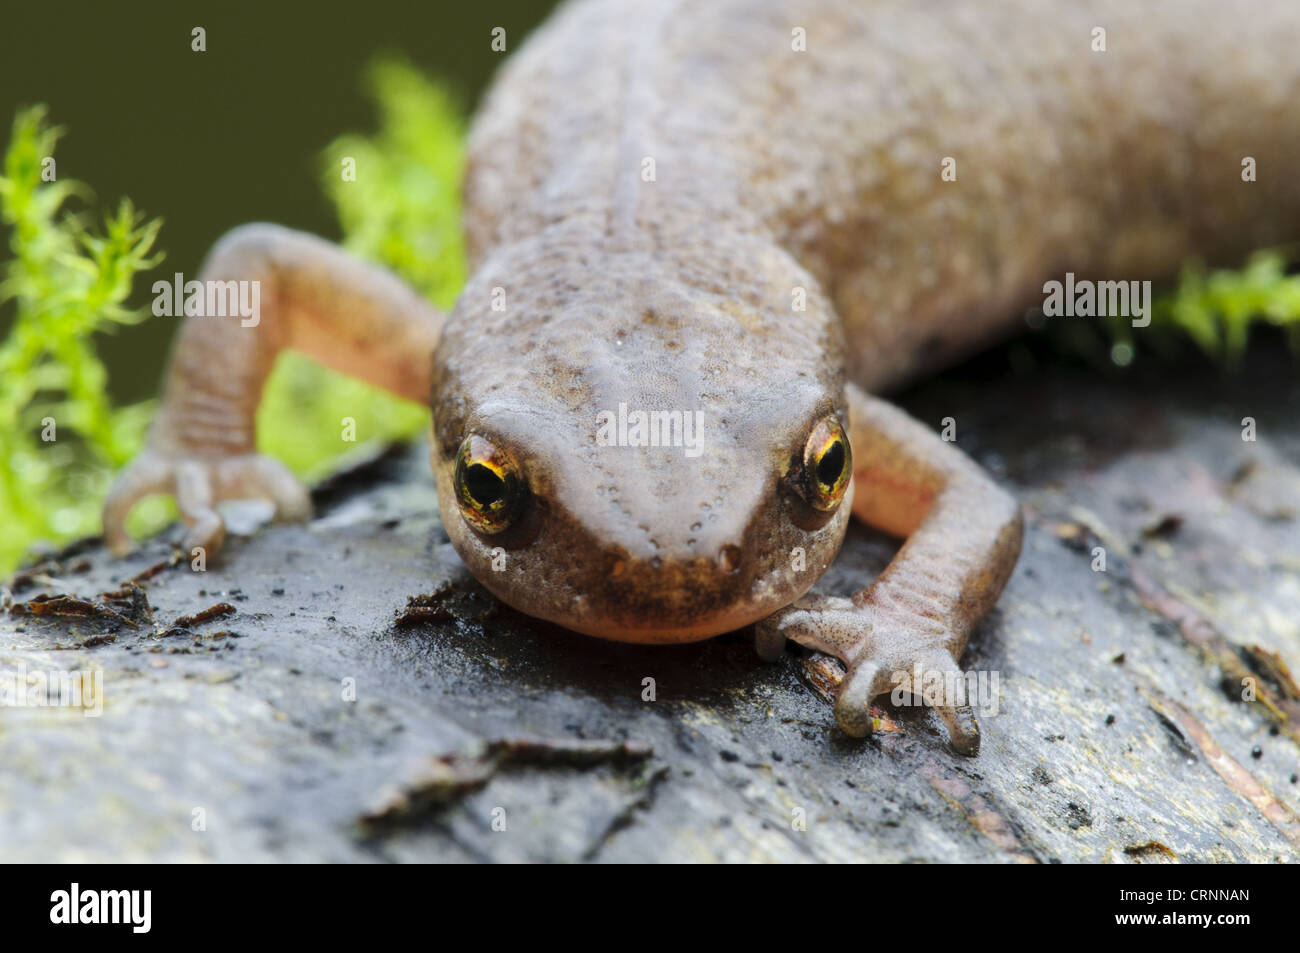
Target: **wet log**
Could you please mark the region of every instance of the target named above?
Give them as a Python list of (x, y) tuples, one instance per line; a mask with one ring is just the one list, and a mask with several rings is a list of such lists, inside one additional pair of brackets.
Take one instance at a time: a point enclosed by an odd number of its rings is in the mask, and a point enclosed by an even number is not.
[[(1153, 370), (1117, 380), (1055, 366), (1013, 376), (972, 365), (902, 396), (922, 420), (956, 419), (958, 443), (1020, 494), (1029, 516), (1025, 553), (1000, 605), (974, 636), (963, 663), (996, 686), (977, 758), (955, 755), (930, 711), (883, 705), (874, 737), (858, 742), (840, 734), (826, 700), (839, 674), (835, 663), (791, 647), (777, 663), (761, 663), (744, 633), (671, 649), (606, 644), (528, 619), (495, 602), (460, 566), (440, 527), (423, 447), (399, 447), (317, 489), (315, 520), (232, 538), (223, 556), (198, 573), (175, 549), (175, 528), (118, 562), (91, 539), (52, 556), (9, 580), (0, 627), (0, 671), (24, 675), (26, 693), (53, 672), (97, 671), (101, 693), (60, 708), (20, 704), (12, 676), (0, 723), (0, 851), (6, 861), (93, 860), (516, 860), (1176, 862), (1300, 860), (1300, 694), (1290, 673), (1300, 668), (1300, 384), (1284, 355), (1255, 351), (1248, 374), (1226, 383), (1200, 371)], [(898, 543), (856, 526), (820, 590), (847, 594), (884, 566)]]

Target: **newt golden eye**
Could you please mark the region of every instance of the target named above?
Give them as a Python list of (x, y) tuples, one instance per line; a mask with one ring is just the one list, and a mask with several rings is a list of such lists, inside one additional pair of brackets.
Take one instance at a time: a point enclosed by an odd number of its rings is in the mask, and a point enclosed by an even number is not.
[(820, 421), (811, 432), (804, 449), (803, 486), (805, 497), (814, 508), (823, 512), (833, 510), (843, 498), (852, 472), (851, 452), (848, 440), (836, 418), (830, 416)]
[(517, 466), (512, 456), (483, 437), (472, 434), (464, 439), (457, 453), (454, 471), (454, 487), (462, 516), (473, 527), (484, 534), (494, 534), (502, 531), (512, 524), (520, 512), (525, 495), (525, 486)]

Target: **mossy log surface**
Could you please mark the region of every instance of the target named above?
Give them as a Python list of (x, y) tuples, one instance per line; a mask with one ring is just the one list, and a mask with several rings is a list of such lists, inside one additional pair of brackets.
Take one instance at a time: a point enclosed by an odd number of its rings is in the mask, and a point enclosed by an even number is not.
[[(0, 671), (103, 670), (103, 714), (17, 707), (0, 711), (0, 855), (5, 860), (325, 861), (516, 860), (1173, 862), (1300, 860), (1300, 696), (1288, 671), (1300, 671), (1300, 384), (1284, 356), (1254, 352), (1248, 373), (1227, 384), (1199, 370), (1109, 379), (1054, 367), (1012, 377), (967, 369), (903, 395), (903, 404), (927, 422), (955, 417), (959, 444), (1019, 492), (1029, 514), (1025, 553), (998, 608), (974, 635), (963, 664), (998, 674), (998, 712), (982, 717), (983, 749), (976, 759), (953, 754), (932, 712), (884, 706), (878, 734), (862, 742), (840, 735), (824, 696), (836, 668), (793, 647), (777, 663), (763, 664), (743, 633), (673, 649), (606, 644), (532, 621), (498, 604), (461, 569), (440, 528), (423, 446), (398, 448), (318, 489), (315, 521), (233, 538), (202, 574), (174, 556), (175, 528), (119, 562), (89, 540), (10, 579), (11, 611), (0, 615)], [(856, 527), (820, 590), (850, 592), (886, 564), (897, 542)], [(1257, 441), (1242, 440), (1242, 417), (1256, 419)], [(654, 678), (656, 701), (643, 701), (643, 679)], [(1093, 570), (1098, 546), (1106, 550), (1105, 572)]]

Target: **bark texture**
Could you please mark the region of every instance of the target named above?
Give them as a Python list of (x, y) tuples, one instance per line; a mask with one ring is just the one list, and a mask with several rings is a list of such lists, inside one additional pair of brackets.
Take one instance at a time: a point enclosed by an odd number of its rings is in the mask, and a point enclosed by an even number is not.
[[(1235, 384), (1209, 379), (1203, 370), (1111, 380), (1054, 366), (1020, 375), (970, 365), (903, 398), (923, 421), (956, 418), (958, 443), (1019, 493), (1030, 514), (1024, 555), (998, 608), (972, 638), (964, 666), (998, 673), (998, 714), (983, 716), (983, 751), (973, 760), (951, 753), (931, 712), (885, 708), (875, 737), (859, 743), (840, 734), (822, 692), (834, 690), (835, 664), (791, 649), (775, 664), (763, 664), (742, 635), (668, 649), (602, 643), (512, 614), (469, 578), (444, 542), (423, 447), (398, 448), (316, 490), (316, 520), (231, 539), (220, 561), (199, 574), (173, 556), (174, 530), (119, 562), (90, 540), (10, 579), (11, 609), (0, 616), (0, 671), (103, 670), (103, 715), (14, 706), (0, 713), (0, 855), (5, 860), (515, 860), (1172, 862), (1300, 861), (1300, 695), (1289, 673), (1300, 665), (1300, 386), (1282, 354), (1257, 350)], [(845, 595), (886, 564), (896, 542), (856, 528), (819, 589)], [(1242, 440), (1242, 418), (1255, 418), (1257, 441)], [(656, 701), (642, 700), (651, 677)]]

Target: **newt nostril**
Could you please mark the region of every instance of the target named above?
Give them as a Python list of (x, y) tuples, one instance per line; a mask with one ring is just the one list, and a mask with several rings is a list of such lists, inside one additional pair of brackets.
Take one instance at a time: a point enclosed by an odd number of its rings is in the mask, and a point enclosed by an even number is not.
[(739, 567), (741, 559), (741, 551), (739, 546), (729, 544), (722, 547), (719, 553), (718, 562), (723, 571), (730, 573), (735, 572)]

